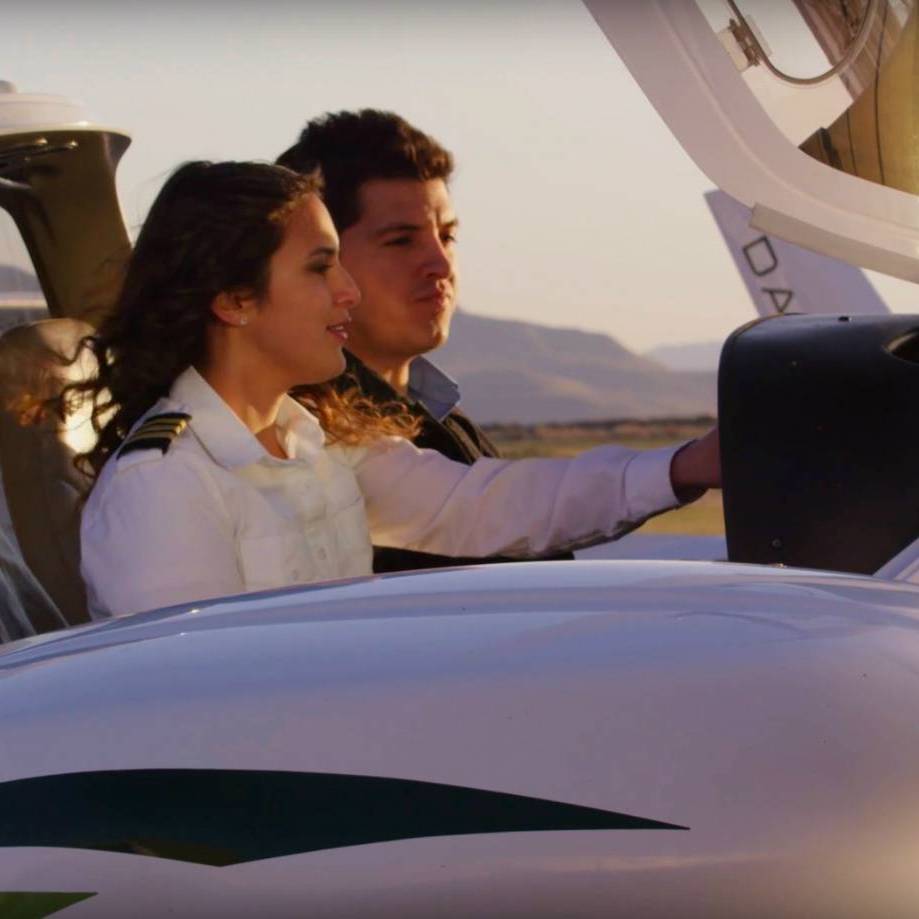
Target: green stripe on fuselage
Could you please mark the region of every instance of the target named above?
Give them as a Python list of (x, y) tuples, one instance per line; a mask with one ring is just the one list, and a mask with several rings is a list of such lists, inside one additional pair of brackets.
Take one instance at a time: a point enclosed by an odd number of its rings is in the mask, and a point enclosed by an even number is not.
[(0, 892), (0, 915), (5, 919), (42, 919), (70, 906), (97, 895), (93, 892)]

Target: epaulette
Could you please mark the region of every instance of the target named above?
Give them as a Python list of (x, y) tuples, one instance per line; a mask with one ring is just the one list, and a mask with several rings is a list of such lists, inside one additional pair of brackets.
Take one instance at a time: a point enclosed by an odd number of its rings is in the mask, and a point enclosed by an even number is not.
[(147, 419), (125, 439), (117, 453), (118, 457), (134, 451), (158, 449), (165, 455), (172, 443), (182, 432), (186, 427), (191, 416), (182, 412), (168, 412), (151, 416)]

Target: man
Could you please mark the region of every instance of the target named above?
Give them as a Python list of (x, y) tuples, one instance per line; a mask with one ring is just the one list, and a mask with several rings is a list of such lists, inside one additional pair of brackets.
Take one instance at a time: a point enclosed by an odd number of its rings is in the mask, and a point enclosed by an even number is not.
[[(325, 177), (325, 200), (340, 235), (342, 261), (362, 292), (362, 300), (350, 326), (348, 371), (342, 378), (342, 387), (357, 385), (371, 399), (383, 403), (401, 399), (422, 421), (422, 430), (415, 443), (469, 465), (480, 457), (499, 454), (482, 430), (456, 408), (460, 396), (456, 385), (423, 356), (446, 342), (455, 307), (457, 286), (456, 243), (457, 219), (447, 190), (454, 159), (439, 143), (393, 113), (369, 110), (330, 113), (308, 122), (297, 143), (278, 158), (279, 163), (302, 173), (319, 165)], [(377, 547), (373, 569), (380, 572), (509, 559), (462, 559)], [(712, 448), (702, 441), (680, 452), (680, 467), (688, 466), (687, 484), (707, 484)], [(671, 474), (675, 488), (684, 484), (675, 459)]]

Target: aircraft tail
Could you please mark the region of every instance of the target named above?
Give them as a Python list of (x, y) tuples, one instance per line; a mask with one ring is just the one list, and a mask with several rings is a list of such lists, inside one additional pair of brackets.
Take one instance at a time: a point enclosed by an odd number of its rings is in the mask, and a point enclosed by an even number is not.
[(751, 210), (721, 190), (711, 190), (704, 196), (759, 315), (768, 316), (790, 312), (820, 313), (881, 314), (890, 312), (861, 269), (839, 260), (818, 254), (764, 233), (750, 226)]

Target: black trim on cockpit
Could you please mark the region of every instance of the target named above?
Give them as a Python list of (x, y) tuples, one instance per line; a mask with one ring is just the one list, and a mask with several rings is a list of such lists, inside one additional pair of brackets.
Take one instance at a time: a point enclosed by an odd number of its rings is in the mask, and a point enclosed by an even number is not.
[(314, 851), (406, 839), (456, 835), (567, 830), (684, 830), (688, 827), (610, 811), (513, 794), (445, 784), (385, 777), (305, 772), (205, 769), (153, 769), (86, 772), (36, 777), (0, 783), (0, 847), (44, 846), (123, 852), (215, 866), (223, 866)]

